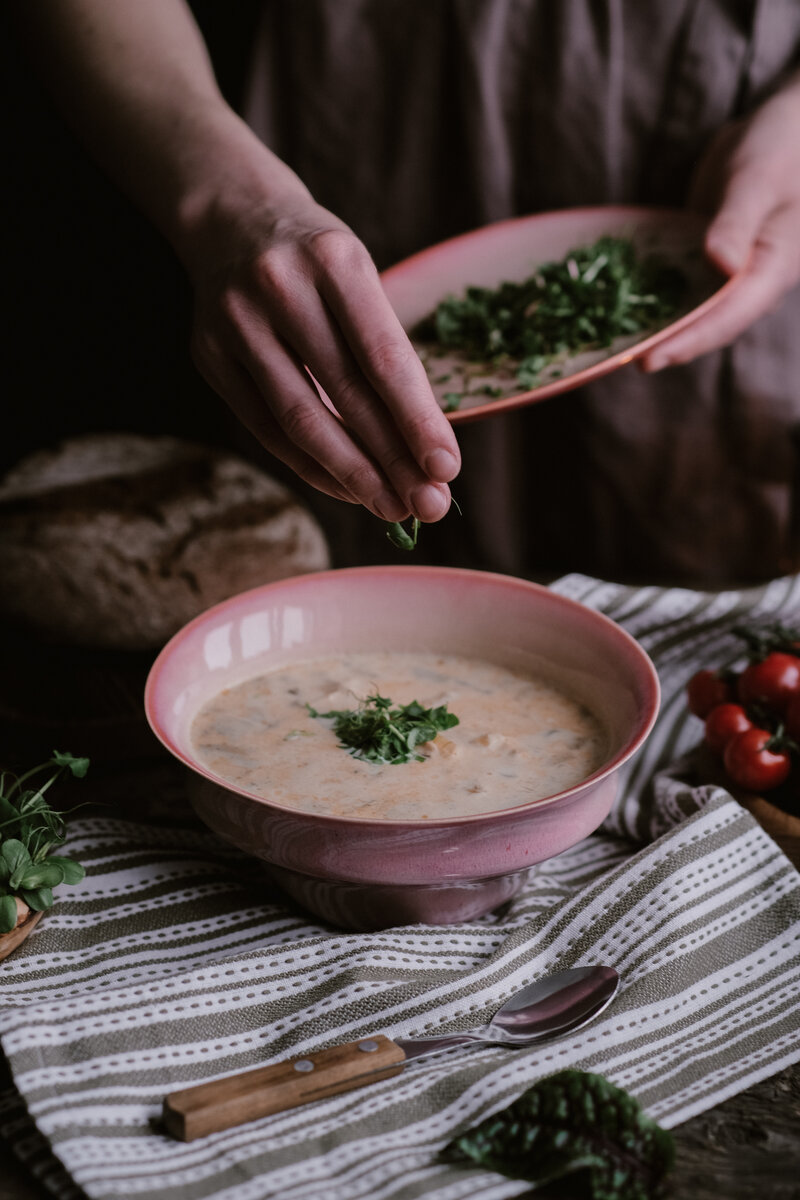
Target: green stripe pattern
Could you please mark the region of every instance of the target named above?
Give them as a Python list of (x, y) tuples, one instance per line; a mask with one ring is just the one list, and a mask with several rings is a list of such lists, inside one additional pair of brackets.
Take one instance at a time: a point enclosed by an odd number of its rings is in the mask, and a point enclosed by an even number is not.
[[(603, 828), (570, 851), (533, 869), (521, 893), (504, 911), (457, 927), (400, 927), (376, 933), (333, 932), (283, 901), (255, 864), (199, 828), (152, 827), (112, 817), (73, 820), (67, 852), (87, 865), (87, 879), (66, 893), (20, 951), (0, 966), (3, 1048), (11, 1078), (0, 1099), (0, 1124), (10, 1145), (61, 1200), (130, 1197), (146, 1200), (461, 1200), (496, 1200), (523, 1194), (529, 1185), (488, 1172), (442, 1164), (438, 1152), (452, 1137), (513, 1100), (537, 1079), (568, 1066), (600, 1072), (633, 1093), (664, 1126), (672, 1126), (800, 1059), (800, 876), (770, 838), (722, 788), (688, 788), (669, 766), (700, 737), (700, 723), (686, 714), (683, 687), (695, 668), (732, 661), (737, 649), (729, 628), (740, 620), (790, 619), (800, 611), (800, 582), (789, 578), (752, 591), (705, 595), (678, 589), (634, 589), (570, 575), (556, 589), (613, 617), (649, 650), (660, 672), (664, 697), (662, 713), (648, 745), (628, 768), (619, 804)], [(529, 1050), (459, 1047), (410, 1064), (400, 1076), (186, 1145), (161, 1135), (156, 1122), (164, 1095), (182, 1087), (380, 1032), (398, 1037), (453, 1031), (482, 1023), (519, 987), (561, 967), (603, 962), (618, 967), (622, 991), (605, 1015), (572, 1036)]]

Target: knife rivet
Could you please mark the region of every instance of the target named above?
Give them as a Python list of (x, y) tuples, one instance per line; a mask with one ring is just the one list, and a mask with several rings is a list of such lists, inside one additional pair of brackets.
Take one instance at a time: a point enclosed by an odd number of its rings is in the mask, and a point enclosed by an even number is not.
[(379, 1048), (378, 1043), (370, 1039), (361, 1041), (357, 1044), (357, 1048), (361, 1051), (366, 1052), (376, 1052)]
[(297, 1061), (293, 1064), (294, 1070), (303, 1073), (314, 1071), (314, 1063), (307, 1059), (302, 1059)]

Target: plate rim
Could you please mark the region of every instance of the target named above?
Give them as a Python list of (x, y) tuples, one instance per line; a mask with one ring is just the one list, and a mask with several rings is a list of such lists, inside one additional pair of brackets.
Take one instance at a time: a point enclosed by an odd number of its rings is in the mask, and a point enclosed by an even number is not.
[[(661, 329), (655, 331), (639, 342), (569, 376), (555, 379), (532, 389), (466, 409), (443, 413), (452, 424), (462, 424), (522, 408), (557, 395), (572, 391), (641, 358), (658, 344), (695, 323), (715, 307), (739, 285), (745, 272), (744, 267), (726, 278), (721, 270), (722, 283), (713, 293), (693, 309)], [(528, 225), (568, 217), (613, 215), (617, 218), (678, 219), (684, 222), (708, 222), (709, 218), (693, 210), (661, 206), (611, 204), (588, 206), (576, 206), (503, 218), (453, 236), (419, 250), (380, 272), (382, 284), (413, 268), (426, 258), (452, 247), (509, 227)]]

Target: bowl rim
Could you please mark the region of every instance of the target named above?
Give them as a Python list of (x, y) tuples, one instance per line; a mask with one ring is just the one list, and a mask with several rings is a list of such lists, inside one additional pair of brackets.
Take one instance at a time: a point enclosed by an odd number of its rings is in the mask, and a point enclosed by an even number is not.
[[(536, 582), (511, 575), (467, 568), (409, 564), (337, 568), (287, 577), (237, 593), (204, 610), (178, 630), (160, 650), (149, 670), (144, 691), (145, 715), (153, 733), (172, 756), (196, 774), (232, 793), (279, 813), (316, 823), (353, 826), (372, 830), (419, 830), (479, 824), (517, 816), (565, 802), (612, 775), (639, 750), (651, 732), (659, 712), (661, 693), (659, 678), (651, 659), (635, 638), (612, 619), (599, 611)], [(476, 813), (437, 818), (383, 819), (310, 812), (277, 802), (226, 781), (185, 753), (162, 728), (155, 711), (159, 683), (174, 651), (192, 632), (224, 611), (256, 595), (277, 593), (284, 589), (313, 586), (331, 578), (356, 577), (415, 577), (478, 579), (494, 586), (545, 594), (558, 604), (581, 613), (605, 628), (625, 646), (638, 666), (649, 694), (634, 732), (614, 756), (595, 771), (568, 789), (518, 805)]]

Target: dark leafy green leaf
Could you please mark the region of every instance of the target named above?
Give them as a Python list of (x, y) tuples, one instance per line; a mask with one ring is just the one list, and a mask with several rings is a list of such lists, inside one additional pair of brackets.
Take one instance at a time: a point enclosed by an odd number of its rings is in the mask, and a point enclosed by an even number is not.
[(586, 1185), (586, 1195), (593, 1200), (649, 1200), (658, 1195), (674, 1161), (674, 1139), (643, 1112), (636, 1099), (601, 1076), (568, 1069), (539, 1082), (508, 1107), (452, 1141), (443, 1154), (450, 1162), (471, 1162), (514, 1178), (521, 1178), (540, 1185), (576, 1174)]
[(47, 887), (43, 887), (35, 889), (21, 889), (21, 896), (31, 909), (35, 911), (41, 911), (52, 907), (54, 900), (53, 894), (51, 889)]
[(81, 778), (85, 777), (91, 761), (85, 757), (76, 757), (67, 752), (63, 752), (53, 751), (52, 760), (58, 767), (65, 767), (77, 778)]
[(0, 933), (7, 933), (15, 928), (17, 921), (17, 907), (13, 896), (5, 895), (0, 898)]
[(59, 865), (63, 873), (63, 882), (72, 885), (76, 884), (84, 878), (86, 873), (84, 867), (79, 863), (66, 857), (51, 855), (45, 860), (47, 864), (55, 863)]
[(307, 705), (310, 717), (332, 720), (340, 745), (355, 757), (376, 763), (396, 765), (412, 761), (424, 761), (424, 756), (417, 753), (417, 746), (434, 739), (439, 731), (450, 728), (459, 723), (458, 717), (448, 711), (446, 705), (426, 709), (415, 700), (406, 706), (392, 707), (391, 700), (376, 694), (366, 698), (356, 709), (328, 711), (323, 714)]

